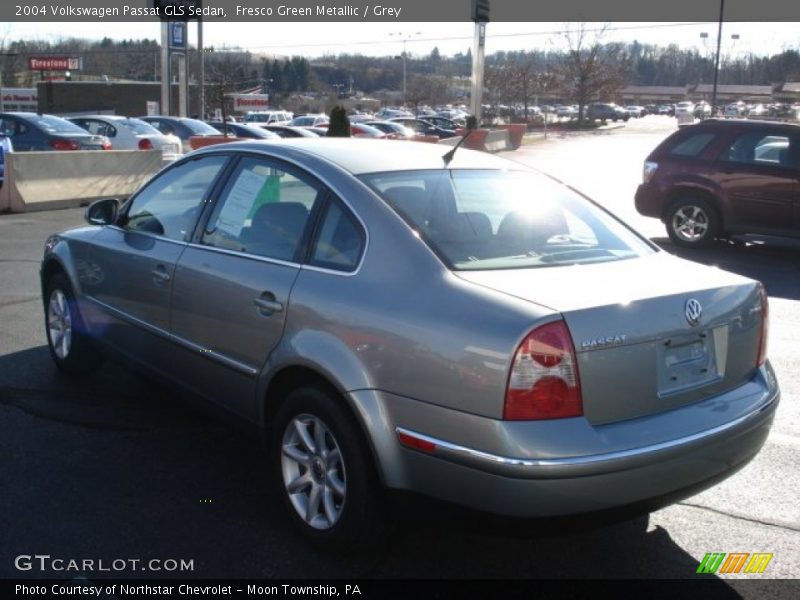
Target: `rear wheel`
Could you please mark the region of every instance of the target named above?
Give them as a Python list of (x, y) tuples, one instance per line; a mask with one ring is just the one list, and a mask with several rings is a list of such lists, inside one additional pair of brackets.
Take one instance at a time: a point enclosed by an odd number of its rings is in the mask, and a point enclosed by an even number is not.
[(100, 356), (92, 345), (78, 310), (74, 294), (66, 276), (60, 273), (50, 278), (46, 286), (46, 298), (45, 321), (49, 352), (59, 371), (72, 375), (86, 374), (95, 370), (101, 362)]
[(351, 551), (367, 546), (376, 539), (378, 528), (383, 525), (379, 495), (379, 485), (370, 454), (355, 419), (326, 388), (309, 385), (292, 391), (281, 405), (276, 416), (271, 450), (276, 472), (281, 480), (283, 499), (292, 520), (304, 535), (317, 545), (332, 551)]
[(681, 198), (672, 204), (666, 215), (666, 225), (669, 237), (676, 245), (689, 248), (705, 246), (712, 242), (720, 233), (720, 219), (716, 210), (709, 202), (701, 198), (688, 196)]

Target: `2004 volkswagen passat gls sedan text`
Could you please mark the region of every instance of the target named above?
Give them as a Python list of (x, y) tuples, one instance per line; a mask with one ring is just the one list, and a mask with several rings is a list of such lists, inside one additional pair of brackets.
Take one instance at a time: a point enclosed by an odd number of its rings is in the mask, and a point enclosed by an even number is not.
[(47, 335), (53, 360), (64, 373), (86, 372), (99, 365), (99, 350), (111, 350), (188, 391), (222, 406), (263, 430), (290, 517), (309, 538), (336, 548), (364, 542), (379, 523), (384, 489), (411, 490), (493, 513), (522, 517), (566, 515), (649, 503), (694, 492), (731, 473), (755, 455), (766, 439), (780, 396), (767, 356), (767, 299), (760, 283), (668, 256), (593, 203), (557, 181), (496, 156), (459, 149), (448, 161), (439, 146), (415, 143), (325, 138), (226, 144), (195, 152), (161, 172), (121, 206), (114, 200), (98, 201), (86, 211), (89, 225), (48, 238), (41, 271)]

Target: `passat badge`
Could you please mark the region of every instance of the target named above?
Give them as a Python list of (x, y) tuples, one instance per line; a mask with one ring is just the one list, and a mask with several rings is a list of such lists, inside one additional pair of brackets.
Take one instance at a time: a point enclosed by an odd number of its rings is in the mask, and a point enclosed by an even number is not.
[(685, 317), (690, 326), (694, 327), (699, 324), (702, 316), (702, 306), (696, 299), (692, 298), (686, 301), (685, 306)]

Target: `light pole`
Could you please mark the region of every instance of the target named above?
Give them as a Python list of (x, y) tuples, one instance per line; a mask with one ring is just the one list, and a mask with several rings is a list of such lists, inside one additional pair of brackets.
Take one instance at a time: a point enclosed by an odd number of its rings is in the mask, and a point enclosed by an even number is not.
[(407, 83), (407, 73), (406, 58), (407, 60), (406, 44), (412, 37), (421, 35), (421, 32), (405, 33), (407, 32), (396, 32), (388, 34), (391, 36), (403, 36), (403, 51), (401, 55), (403, 71), (403, 77), (402, 98), (403, 106), (404, 108), (406, 103)]

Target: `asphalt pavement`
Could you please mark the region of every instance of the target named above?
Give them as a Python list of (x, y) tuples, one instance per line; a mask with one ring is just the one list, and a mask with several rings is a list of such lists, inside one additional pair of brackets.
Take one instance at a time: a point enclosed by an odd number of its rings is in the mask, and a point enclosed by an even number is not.
[[(40, 553), (65, 558), (193, 560), (193, 572), (125, 572), (121, 575), (263, 578), (476, 578), (692, 578), (706, 552), (772, 552), (766, 578), (796, 578), (800, 569), (800, 505), (797, 500), (800, 478), (800, 343), (800, 251), (797, 244), (753, 241), (738, 244), (720, 243), (700, 252), (675, 252), (659, 222), (636, 215), (632, 200), (645, 155), (674, 128), (674, 119), (649, 117), (603, 133), (542, 139), (508, 156), (551, 173), (593, 197), (672, 253), (763, 280), (770, 296), (770, 358), (779, 376), (783, 397), (770, 438), (759, 456), (733, 477), (707, 491), (652, 514), (608, 525), (548, 528), (495, 519), (414, 498), (397, 506), (401, 526), (369, 556), (345, 557), (320, 554), (298, 538), (285, 521), (261, 445), (225, 423), (177, 399), (171, 391), (146, 381), (119, 363), (107, 362), (97, 376), (80, 380), (65, 379), (53, 368), (46, 349), (37, 268), (48, 233), (82, 224), (82, 209), (0, 216), (0, 432), (0, 531), (4, 541), (0, 550), (0, 578), (42, 576), (14, 568), (15, 556)], [(748, 596), (735, 574), (718, 583)]]

